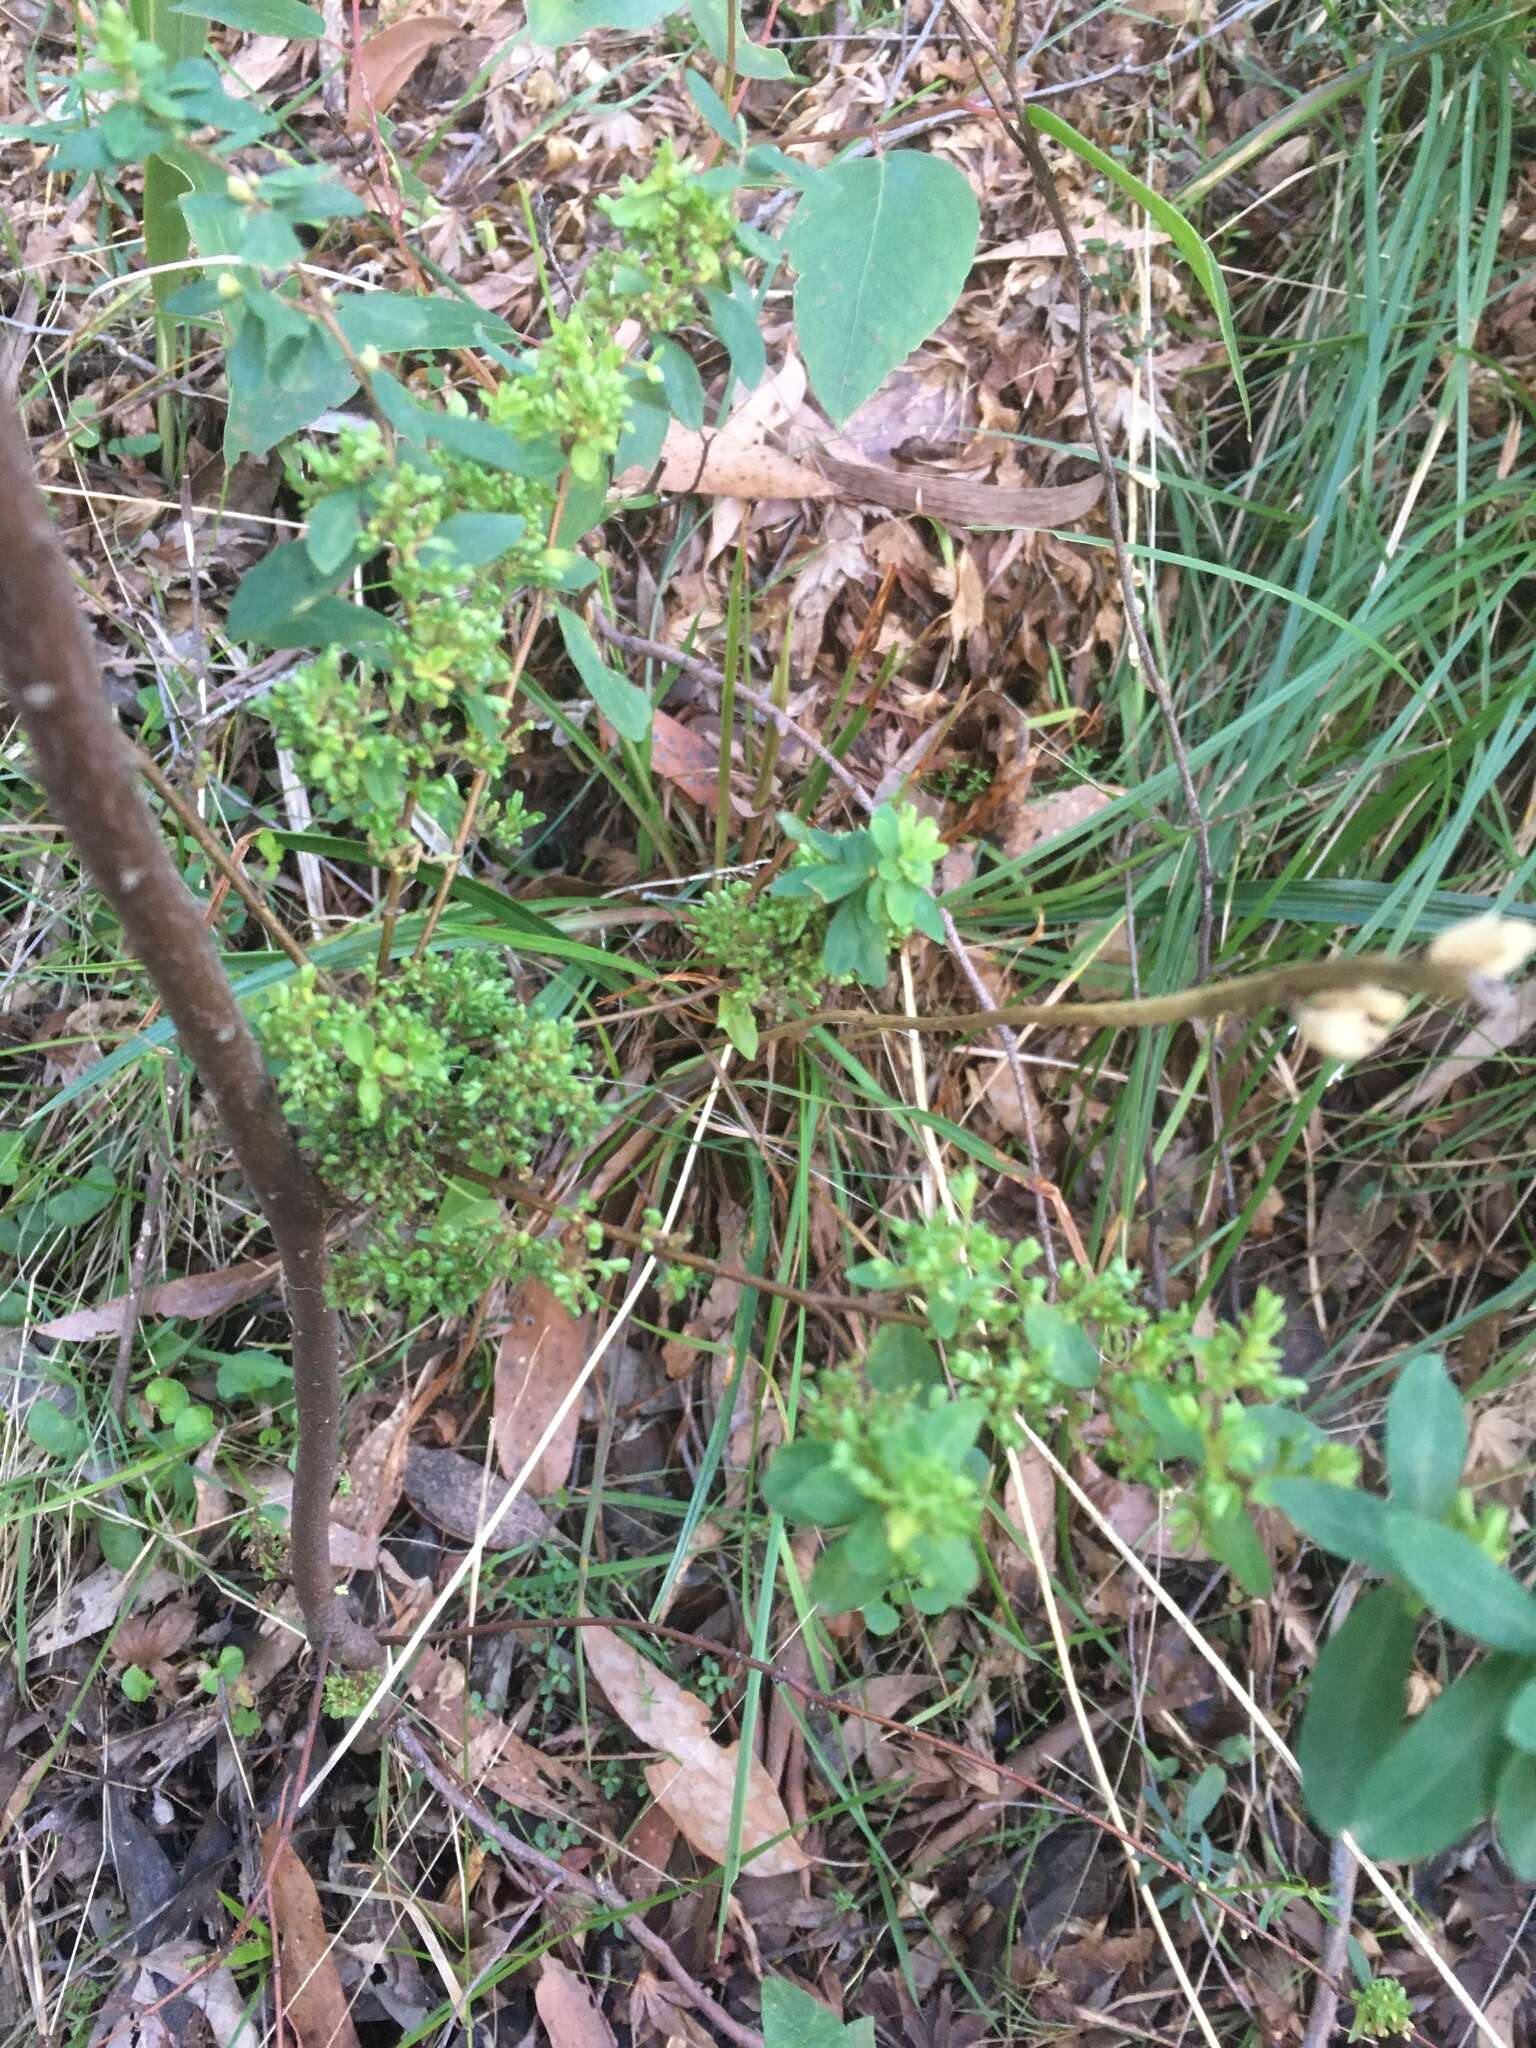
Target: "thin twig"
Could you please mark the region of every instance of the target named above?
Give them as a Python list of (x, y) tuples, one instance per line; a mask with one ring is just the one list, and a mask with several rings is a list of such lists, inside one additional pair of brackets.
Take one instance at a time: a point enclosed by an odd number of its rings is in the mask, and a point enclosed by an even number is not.
[(620, 1919), (627, 1934), (646, 1950), (701, 2015), (738, 2048), (763, 2048), (763, 2035), (737, 2021), (683, 1966), (668, 1943), (649, 1927), (633, 1901), (608, 1882), (571, 1869), (509, 1833), (467, 1785), (432, 1756), (411, 1724), (401, 1719), (392, 1732), (396, 1745), (453, 1810), (496, 1844), (508, 1861), (536, 1873), (548, 1885), (580, 1893)]
[(1333, 2034), (1347, 1962), (1351, 1917), (1360, 1866), (1350, 1844), (1341, 1836), (1333, 1842), (1330, 1860), (1331, 1920), (1303, 2048), (1326, 2048)]
[(116, 1355), (107, 1395), (108, 1414), (116, 1421), (121, 1419), (131, 1363), (147, 1281), (149, 1261), (159, 1217), (170, 1161), (169, 1150), (156, 1151), (145, 1186), (141, 1221), (131, 1265), (128, 1293), (125, 1299)]

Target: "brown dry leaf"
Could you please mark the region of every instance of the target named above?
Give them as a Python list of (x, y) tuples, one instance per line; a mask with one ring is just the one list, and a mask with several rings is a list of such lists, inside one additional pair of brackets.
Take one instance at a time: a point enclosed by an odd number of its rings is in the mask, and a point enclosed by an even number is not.
[(375, 33), (363, 46), (349, 83), (347, 121), (351, 128), (367, 127), (371, 113), (384, 113), (434, 47), (460, 33), (457, 22), (435, 15), (408, 16)]
[(552, 2048), (616, 2048), (616, 2038), (595, 1997), (583, 1980), (551, 1954), (542, 1957), (539, 1980), (534, 1993), (535, 2007)]
[(131, 1618), (118, 1630), (110, 1647), (111, 1660), (119, 1667), (136, 1665), (151, 1672), (168, 1694), (173, 1690), (175, 1675), (169, 1661), (190, 1639), (196, 1627), (196, 1612), (189, 1601), (172, 1601), (147, 1616)]
[(596, 1789), (570, 1765), (528, 1744), (497, 1716), (470, 1707), (464, 1665), (437, 1652), (427, 1650), (419, 1660), (411, 1676), (411, 1689), (425, 1716), (450, 1740), (476, 1785), (483, 1785), (511, 1805), (543, 1815), (568, 1815), (575, 1800), (597, 1805)]
[(1104, 487), (1098, 475), (1069, 485), (1015, 488), (909, 468), (850, 461), (826, 452), (817, 456), (817, 466), (837, 487), (835, 494), (846, 501), (877, 504), (891, 510), (918, 513), (959, 525), (982, 525), (1012, 528), (1054, 528), (1069, 525), (1084, 517), (1099, 501)]
[[(405, 1492), (413, 1507), (444, 1533), (466, 1541), (474, 1541), (481, 1530), (491, 1524), (511, 1490), (480, 1463), (452, 1450), (433, 1450), (411, 1444), (405, 1459)], [(514, 1550), (539, 1542), (554, 1532), (552, 1522), (536, 1503), (518, 1494), (500, 1517), (485, 1546), (490, 1551)]]
[[(276, 1259), (244, 1262), (215, 1271), (186, 1276), (146, 1288), (140, 1302), (140, 1314), (200, 1319), (210, 1317), (250, 1299), (275, 1282), (278, 1270)], [(130, 1298), (125, 1294), (93, 1307), (80, 1309), (37, 1327), (37, 1333), (63, 1342), (81, 1342), (120, 1334)]]
[(302, 2048), (359, 2048), (357, 2036), (312, 1877), (276, 1824), (263, 1832), (263, 1858), (271, 1858), (269, 1884), (282, 1978), (283, 2000), (287, 2021)]
[[(655, 773), (676, 785), (686, 797), (714, 812), (718, 810), (718, 740), (679, 721), (663, 710), (653, 713), (651, 767)], [(732, 794), (732, 808), (743, 813), (748, 808)]]
[(403, 1399), (358, 1444), (347, 1460), (348, 1490), (339, 1493), (332, 1506), (332, 1519), (365, 1539), (378, 1540), (402, 1495), (411, 1421), (410, 1404)]
[[(31, 1627), (28, 1640), (29, 1652), (37, 1657), (51, 1655), (111, 1626), (118, 1618), (124, 1603), (124, 1574), (105, 1563), (87, 1577), (76, 1584)], [(157, 1567), (139, 1585), (139, 1599), (146, 1606), (178, 1590), (178, 1583), (173, 1573)]]
[(669, 427), (663, 447), (659, 486), (669, 492), (760, 499), (829, 499), (839, 494), (830, 479), (759, 440), (745, 440), (731, 433), (730, 425), (718, 432), (707, 433), (686, 429), (674, 421)]
[(1019, 1542), (1006, 1535), (998, 1550), (999, 1571), (1012, 1597), (1038, 1599), (1038, 1581), (1024, 1532), (1025, 1521), (1020, 1492), (1020, 1479), (1047, 1572), (1053, 1570), (1057, 1553), (1056, 1491), (1054, 1475), (1047, 1461), (1028, 1444), (1010, 1462), (1004, 1497), (1006, 1519), (1020, 1532)]
[[(508, 1326), (499, 1346), (494, 1379), (494, 1435), (500, 1466), (509, 1479), (516, 1479), (579, 1376), (586, 1361), (588, 1325), (574, 1315), (541, 1283), (533, 1280), (518, 1290), (508, 1307)], [(533, 1494), (553, 1494), (564, 1486), (571, 1472), (580, 1424), (580, 1404), (574, 1402), (528, 1475), (527, 1486)]]
[(997, 835), (999, 847), (1006, 859), (1012, 859), (1091, 819), (1110, 804), (1116, 792), (1086, 784), (1058, 790), (1020, 805), (1000, 821), (1002, 831)]
[(257, 93), (270, 84), (301, 56), (303, 46), (287, 36), (273, 35), (253, 35), (229, 58), (230, 86), (238, 98)]
[[(616, 1712), (640, 1741), (667, 1754), (671, 1761), (646, 1768), (647, 1785), (695, 1849), (722, 1864), (729, 1852), (731, 1816), (740, 1744), (719, 1745), (709, 1732), (709, 1708), (609, 1629), (583, 1629), (582, 1644), (590, 1664)], [(759, 1759), (749, 1760), (740, 1847), (755, 1876), (783, 1875), (806, 1867), (808, 1859), (789, 1833), (790, 1823), (776, 1787)]]

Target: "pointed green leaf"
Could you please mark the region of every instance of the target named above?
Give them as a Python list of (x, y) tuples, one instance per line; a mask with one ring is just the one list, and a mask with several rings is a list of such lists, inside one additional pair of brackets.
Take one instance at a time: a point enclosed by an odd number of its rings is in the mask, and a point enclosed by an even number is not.
[(762, 1989), (762, 2025), (765, 2048), (875, 2048), (874, 2020), (866, 2018), (851, 2024), (843, 2024), (829, 2008), (803, 1990), (783, 1979), (765, 1979)]
[(836, 425), (841, 425), (903, 359), (935, 330), (954, 308), (974, 258), (980, 221), (976, 198), (962, 172), (935, 156), (893, 149), (873, 158), (838, 164), (823, 173), (798, 203), (786, 247), (798, 276), (794, 299), (796, 331), (813, 388)]
[(1437, 1615), (1484, 1645), (1528, 1656), (1536, 1656), (1536, 1599), (1462, 1532), (1398, 1510), (1387, 1516), (1387, 1541), (1400, 1573)]
[(1515, 1875), (1526, 1884), (1536, 1882), (1536, 1756), (1520, 1751), (1510, 1756), (1504, 1764), (1496, 1786), (1494, 1816), (1501, 1848)]
[(652, 722), (652, 704), (646, 693), (607, 664), (584, 621), (566, 607), (556, 604), (555, 609), (567, 652), (596, 706), (621, 738), (637, 744), (648, 736)]
[(1330, 1554), (1363, 1563), (1382, 1573), (1395, 1573), (1397, 1566), (1386, 1536), (1387, 1503), (1358, 1489), (1305, 1478), (1278, 1478), (1263, 1482), (1262, 1503), (1277, 1506), (1309, 1538)]
[(729, 990), (720, 995), (717, 1013), (720, 1027), (742, 1058), (749, 1061), (755, 1059), (759, 1042), (759, 1032), (756, 1018), (751, 1002), (738, 990)]
[(1536, 1754), (1536, 1676), (1532, 1676), (1518, 1691), (1511, 1702), (1505, 1725), (1505, 1731), (1509, 1739), (1524, 1751)]

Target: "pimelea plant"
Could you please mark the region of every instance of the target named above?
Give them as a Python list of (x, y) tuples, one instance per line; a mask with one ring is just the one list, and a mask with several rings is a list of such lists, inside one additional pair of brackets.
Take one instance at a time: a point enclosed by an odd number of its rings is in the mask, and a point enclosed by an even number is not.
[(499, 960), (464, 951), (413, 961), (375, 992), (353, 999), (325, 990), (309, 970), (273, 992), (258, 1025), (287, 1113), (316, 1172), (338, 1200), (364, 1211), (366, 1238), (336, 1260), (333, 1285), (342, 1303), (360, 1308), (386, 1300), (413, 1312), (462, 1313), (495, 1280), (538, 1276), (573, 1307), (584, 1305), (597, 1272), (615, 1270), (614, 1261), (572, 1266), (553, 1243), (514, 1225), (477, 1187), (454, 1179), (455, 1167), (489, 1175), (526, 1170), (555, 1133), (579, 1144), (599, 1118), (585, 1053), (567, 1021), (541, 1014), (516, 997)]
[(947, 849), (936, 824), (908, 803), (878, 805), (865, 827), (845, 832), (828, 832), (782, 812), (779, 824), (800, 850), (800, 857), (769, 886), (771, 896), (792, 900), (812, 898), (824, 905), (836, 905), (822, 939), (822, 964), (827, 977), (838, 981), (855, 977), (868, 986), (881, 986), (887, 978), (890, 950), (917, 931), (942, 943), (945, 936), (942, 914), (931, 890), (937, 866)]

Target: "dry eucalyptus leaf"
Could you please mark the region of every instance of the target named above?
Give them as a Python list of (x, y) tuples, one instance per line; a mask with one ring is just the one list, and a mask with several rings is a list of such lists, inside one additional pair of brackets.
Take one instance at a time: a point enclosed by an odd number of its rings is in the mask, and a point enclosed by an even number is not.
[[(275, 1259), (244, 1262), (212, 1272), (190, 1275), (146, 1288), (139, 1304), (140, 1314), (199, 1319), (217, 1315), (276, 1284), (278, 1266)], [(96, 1306), (77, 1310), (38, 1326), (37, 1333), (64, 1342), (80, 1342), (120, 1334), (131, 1297), (123, 1295)]]
[(744, 441), (731, 434), (729, 426), (717, 432), (705, 433), (684, 428), (675, 421), (669, 426), (663, 447), (659, 486), (669, 492), (760, 499), (829, 499), (839, 494), (833, 483), (813, 469), (760, 441)]
[(264, 1861), (270, 1857), (269, 1889), (281, 1971), (285, 2017), (301, 2048), (360, 2048), (313, 1879), (279, 1826), (267, 1828), (262, 1837)]
[[(710, 1712), (705, 1704), (607, 1628), (582, 1630), (583, 1649), (613, 1708), (639, 1740), (665, 1753), (670, 1761), (647, 1767), (646, 1776), (651, 1792), (697, 1851), (723, 1864), (729, 1854), (731, 1818), (740, 1744), (721, 1745), (709, 1733)], [(804, 1868), (809, 1860), (790, 1834), (790, 1822), (778, 1792), (763, 1765), (754, 1757), (749, 1762), (739, 1847), (754, 1875), (780, 1875)]]
[(471, 1707), (463, 1664), (430, 1650), (421, 1656), (412, 1674), (411, 1688), (425, 1715), (451, 1743), (475, 1784), (484, 1786), (516, 1807), (545, 1814), (568, 1814), (576, 1796), (596, 1804), (595, 1789), (572, 1766), (537, 1749), (513, 1732), (498, 1716)]
[(403, 1398), (358, 1444), (347, 1459), (348, 1490), (338, 1493), (332, 1508), (332, 1520), (366, 1538), (377, 1541), (403, 1493), (411, 1417), (410, 1404)]
[(351, 78), (348, 99), (348, 126), (367, 127), (371, 108), (376, 115), (386, 111), (434, 47), (460, 33), (457, 22), (432, 14), (405, 17), (371, 36), (363, 46)]
[[(508, 1326), (499, 1345), (495, 1370), (493, 1427), (500, 1466), (509, 1479), (516, 1479), (582, 1372), (586, 1359), (589, 1332), (586, 1321), (573, 1315), (542, 1282), (531, 1281), (518, 1290), (508, 1307)], [(580, 1423), (580, 1403), (573, 1403), (529, 1474), (527, 1484), (533, 1494), (556, 1493), (569, 1479)]]
[[(47, 1656), (111, 1627), (123, 1608), (124, 1575), (105, 1563), (75, 1586), (41, 1616), (29, 1633), (29, 1652), (34, 1656)], [(139, 1583), (139, 1600), (147, 1606), (179, 1589), (175, 1574), (156, 1567)]]
[[(405, 1492), (413, 1508), (446, 1534), (471, 1542), (492, 1522), (511, 1490), (480, 1463), (454, 1451), (410, 1445), (405, 1461)], [(537, 1543), (553, 1533), (553, 1523), (536, 1503), (520, 1495), (512, 1499), (484, 1547), (492, 1551), (515, 1550)]]
[(592, 1992), (583, 1980), (551, 1954), (541, 1959), (539, 1980), (534, 1993), (535, 2007), (552, 2048), (616, 2048), (616, 2038)]

